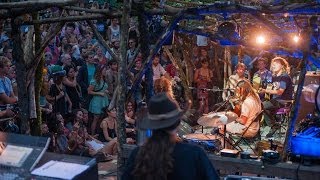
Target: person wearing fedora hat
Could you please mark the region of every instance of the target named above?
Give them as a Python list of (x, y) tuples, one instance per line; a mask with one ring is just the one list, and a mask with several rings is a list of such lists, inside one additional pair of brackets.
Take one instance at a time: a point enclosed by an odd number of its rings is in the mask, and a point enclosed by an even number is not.
[(176, 139), (177, 130), (184, 112), (180, 109), (178, 104), (171, 96), (166, 93), (160, 93), (150, 98), (148, 106), (148, 112), (146, 118), (137, 123), (138, 128), (143, 129), (151, 129), (152, 133), (151, 137), (141, 147), (137, 147), (131, 154), (128, 160), (123, 174), (121, 179), (125, 180), (132, 179), (182, 179), (186, 180), (197, 179), (220, 179), (212, 164), (203, 150), (197, 146), (180, 142)]

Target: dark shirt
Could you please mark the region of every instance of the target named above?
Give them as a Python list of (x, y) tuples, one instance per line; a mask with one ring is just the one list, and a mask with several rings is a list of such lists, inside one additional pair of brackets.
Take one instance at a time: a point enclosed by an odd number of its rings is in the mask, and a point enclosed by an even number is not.
[[(212, 164), (205, 153), (200, 147), (189, 144), (181, 143), (177, 143), (174, 148), (173, 154), (172, 155), (174, 159), (174, 168), (172, 173), (168, 174), (168, 180), (176, 180), (180, 179), (187, 180), (209, 180), (220, 179)], [(136, 148), (131, 154), (128, 160), (126, 165), (125, 170), (121, 179), (124, 180), (130, 180), (134, 178), (131, 173), (135, 165), (134, 161), (137, 154), (139, 148)]]
[(273, 89), (277, 90), (280, 89), (284, 89), (284, 91), (281, 96), (277, 95), (273, 95), (273, 99), (290, 100), (293, 98), (293, 92), (294, 92), (292, 80), (290, 76), (288, 74), (284, 73), (279, 76), (273, 76), (272, 80), (273, 82)]

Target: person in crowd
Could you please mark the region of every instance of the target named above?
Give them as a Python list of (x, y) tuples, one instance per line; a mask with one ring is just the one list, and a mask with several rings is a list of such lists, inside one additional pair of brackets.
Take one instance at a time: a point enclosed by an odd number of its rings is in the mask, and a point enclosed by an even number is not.
[(171, 81), (166, 78), (162, 76), (158, 79), (154, 81), (154, 88), (155, 94), (157, 94), (165, 92), (169, 95), (174, 99), (175, 98), (173, 92), (172, 85)]
[(7, 76), (11, 81), (13, 92), (15, 95), (16, 96), (18, 96), (18, 88), (16, 78), (16, 68), (15, 66), (11, 66), (7, 75)]
[(129, 39), (128, 43), (127, 58), (128, 62), (126, 63), (130, 64), (134, 59), (135, 58), (137, 53), (138, 53), (137, 49), (136, 40), (134, 39)]
[(50, 132), (47, 124), (43, 122), (40, 126), (41, 136), (43, 137), (47, 137), (51, 138), (50, 143), (48, 149), (51, 152), (56, 152), (56, 140), (54, 134)]
[(63, 80), (63, 83), (65, 87), (67, 93), (71, 101), (72, 105), (72, 109), (78, 109), (80, 108), (81, 98), (81, 89), (78, 83), (77, 82), (77, 77), (76, 73), (77, 70), (72, 66), (65, 66), (64, 69), (66, 72), (66, 76)]
[(58, 61), (60, 54), (59, 48), (57, 46), (56, 40), (54, 37), (49, 43), (47, 47), (45, 49), (45, 51), (44, 49), (45, 54), (49, 53), (51, 54), (51, 58), (49, 62), (51, 64), (56, 64)]
[(117, 18), (113, 18), (111, 21), (111, 25), (109, 27), (108, 25), (107, 34), (108, 40), (110, 41), (114, 39), (116, 39), (120, 40), (120, 29), (119, 20)]
[(118, 77), (117, 79), (118, 71), (118, 62), (114, 60), (110, 60), (112, 61), (109, 61), (109, 65), (110, 67), (106, 72), (106, 81), (108, 85), (109, 97), (111, 99), (116, 88), (118, 84)]
[(62, 66), (61, 64), (62, 68), (63, 68), (67, 66), (71, 66), (72, 64), (72, 60), (70, 55), (68, 54), (62, 54), (61, 56), (61, 60)]
[(68, 43), (72, 45), (73, 47), (73, 45), (77, 45), (78, 43), (77, 35), (76, 35), (74, 31), (75, 31), (76, 27), (75, 23), (71, 22), (70, 22), (66, 24), (65, 32), (65, 36), (63, 37), (66, 37)]
[(228, 80), (227, 84), (225, 88), (228, 90), (223, 93), (223, 99), (225, 99), (232, 94), (229, 93), (231, 92), (229, 91), (233, 92), (238, 82), (245, 79), (250, 79), (250, 77), (246, 77), (245, 74), (247, 66), (243, 63), (239, 63), (236, 67), (235, 74), (231, 75)]
[(270, 89), (264, 89), (262, 88), (258, 90), (262, 93), (265, 93), (271, 95), (272, 97), (270, 101), (264, 101), (263, 104), (265, 109), (265, 113), (269, 116), (266, 120), (267, 125), (271, 127), (270, 131), (267, 135), (267, 137), (271, 137), (276, 131), (279, 127), (277, 127), (276, 120), (274, 114), (276, 110), (284, 106), (284, 104), (280, 102), (284, 100), (287, 101), (291, 101), (293, 98), (293, 92), (294, 92), (292, 80), (290, 76), (289, 77), (290, 71), (290, 67), (287, 61), (283, 58), (279, 57), (275, 57), (275, 58), (271, 60), (271, 71), (273, 75), (272, 80), (272, 88)]
[(125, 180), (134, 179), (182, 179), (186, 180), (197, 179), (220, 179), (212, 164), (204, 151), (200, 147), (189, 144), (182, 143), (177, 140), (177, 128), (179, 127), (181, 119), (184, 114), (175, 100), (170, 96), (165, 93), (161, 93), (151, 97), (148, 107), (148, 116), (140, 122), (138, 127), (142, 129), (152, 129), (152, 136), (141, 147), (137, 147), (131, 154), (128, 160), (123, 174), (121, 179)]
[(198, 111), (200, 114), (209, 112), (209, 103), (208, 98), (209, 100), (209, 94), (207, 90), (205, 89), (209, 88), (209, 85), (213, 76), (212, 71), (207, 67), (209, 66), (208, 59), (202, 59), (201, 62), (201, 68), (200, 68), (195, 71), (194, 82), (196, 83), (198, 92), (197, 94), (197, 98), (199, 102), (199, 107)]
[(163, 76), (169, 79), (171, 79), (169, 75), (161, 65), (160, 62), (160, 56), (158, 55), (157, 54), (153, 60), (152, 64), (153, 74), (153, 82), (155, 82), (158, 78), (159, 80), (161, 76)]
[[(142, 102), (143, 96), (143, 91), (144, 77), (142, 77), (142, 80), (140, 84), (135, 87), (134, 91), (133, 95), (134, 93), (134, 98), (137, 105), (138, 103), (138, 105)], [(140, 71), (142, 67), (142, 59), (139, 57), (138, 56), (135, 60), (135, 63), (134, 68), (133, 68), (129, 71), (133, 74), (133, 78), (132, 80), (133, 82), (135, 77), (136, 79), (136, 76)]]
[(3, 50), (3, 53), (4, 57), (8, 58), (10, 60), (11, 64), (15, 64), (15, 62), (12, 55), (13, 50), (11, 46), (5, 46)]
[(260, 127), (259, 122), (253, 122), (257, 114), (261, 112), (262, 108), (260, 99), (258, 95), (254, 90), (248, 80), (241, 80), (237, 83), (236, 87), (235, 92), (236, 90), (236, 95), (240, 101), (241, 102), (240, 115), (236, 120), (226, 125), (226, 131), (231, 133), (234, 134), (241, 134), (243, 133), (245, 129), (249, 127), (249, 129), (245, 132), (244, 137), (250, 138), (255, 136), (258, 132)]
[(272, 83), (272, 75), (271, 71), (270, 71), (266, 68), (268, 63), (266, 58), (259, 58), (257, 61), (257, 65), (258, 71), (254, 73), (252, 80), (253, 86), (253, 87), (259, 94), (261, 100), (264, 100), (265, 98), (265, 94), (263, 93), (259, 93), (259, 88), (266, 88), (268, 84)]
[[(111, 39), (112, 48), (111, 49), (112, 52), (115, 53), (116, 56), (119, 56), (120, 54), (120, 40), (116, 39)], [(108, 61), (112, 60), (112, 58), (111, 54), (107, 51), (105, 55), (105, 57), (107, 58), (107, 62)]]
[(102, 65), (107, 65), (107, 59), (103, 53), (103, 48), (101, 46), (97, 46), (96, 49), (96, 55), (93, 57), (97, 60), (97, 64)]
[(96, 70), (96, 66), (94, 63), (94, 53), (91, 51), (89, 51), (85, 56), (86, 63), (83, 64), (79, 70), (77, 77), (77, 81), (81, 88), (82, 98), (85, 99), (87, 98), (88, 92), (87, 90), (89, 86), (89, 84), (93, 78)]
[(64, 76), (66, 75), (65, 71), (63, 70), (61, 66), (57, 65), (51, 69), (51, 74), (53, 78), (53, 83), (50, 88), (49, 93), (46, 98), (47, 98), (48, 101), (53, 104), (53, 110), (56, 114), (57, 113), (59, 112), (62, 116), (65, 116), (72, 111), (72, 103), (66, 91), (65, 85), (63, 83)]
[(94, 78), (92, 79), (88, 88), (88, 94), (93, 96), (90, 102), (88, 111), (92, 113), (93, 115), (93, 120), (91, 126), (91, 135), (95, 135), (96, 127), (100, 119), (101, 114), (103, 113), (102, 109), (108, 106), (109, 102), (108, 97), (109, 93), (108, 88), (109, 84), (105, 81), (106, 67), (107, 66), (102, 65), (98, 65), (94, 75)]
[(17, 98), (14, 93), (13, 91), (12, 84), (11, 80), (7, 77), (7, 75), (9, 72), (11, 65), (11, 63), (9, 59), (3, 56), (0, 56), (0, 105), (13, 104), (17, 103)]

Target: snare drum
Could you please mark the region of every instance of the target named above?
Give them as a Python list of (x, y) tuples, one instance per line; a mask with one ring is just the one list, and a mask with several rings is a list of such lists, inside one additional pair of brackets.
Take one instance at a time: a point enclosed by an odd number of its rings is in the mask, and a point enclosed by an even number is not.
[(198, 134), (197, 133), (193, 134), (183, 135), (183, 140), (188, 143), (198, 145), (204, 149), (204, 150), (212, 152), (219, 152), (222, 148), (220, 140), (218, 139), (216, 135), (206, 134)]

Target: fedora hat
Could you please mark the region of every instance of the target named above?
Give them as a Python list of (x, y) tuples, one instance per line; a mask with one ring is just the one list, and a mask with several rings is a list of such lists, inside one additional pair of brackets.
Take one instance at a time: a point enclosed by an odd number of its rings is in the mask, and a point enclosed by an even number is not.
[(139, 124), (138, 122), (138, 127), (141, 129), (152, 129), (150, 130), (162, 129), (170, 127), (174, 125), (179, 122), (184, 113), (180, 108), (177, 102), (171, 97), (166, 93), (159, 93), (151, 98), (148, 105), (148, 112), (146, 118), (142, 119), (142, 120)]

